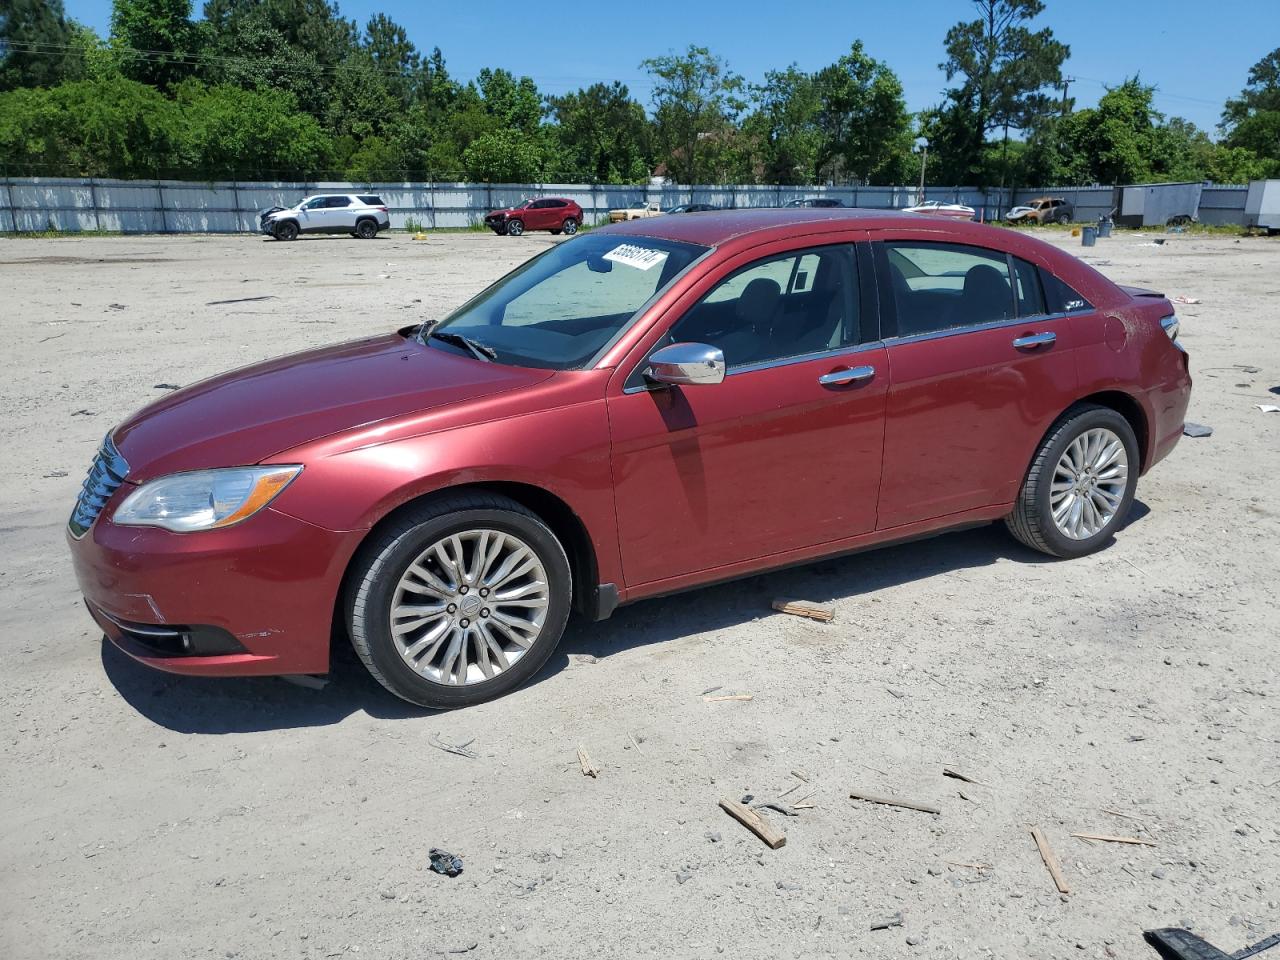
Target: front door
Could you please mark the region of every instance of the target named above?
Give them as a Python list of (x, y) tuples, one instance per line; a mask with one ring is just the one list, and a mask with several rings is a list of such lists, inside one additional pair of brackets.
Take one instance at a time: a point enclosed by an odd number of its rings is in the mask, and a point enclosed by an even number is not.
[[(829, 542), (875, 529), (887, 375), (873, 310), (859, 285), (859, 260), (869, 285), (870, 259), (866, 246), (858, 257), (851, 242), (804, 248), (763, 250), (739, 256), (710, 275), (668, 313), (676, 318), (662, 338), (620, 369), (609, 399), (616, 500), (623, 567), (628, 589)], [(723, 350), (729, 371), (720, 384), (670, 387), (645, 382), (643, 357), (671, 342), (705, 342)]]
[(890, 377), (878, 526), (882, 529), (1014, 501), (1036, 446), (1051, 423), (1071, 403), (1076, 385), (1074, 327), (1066, 316), (1047, 312), (1038, 268), (997, 249), (904, 238), (875, 244)]

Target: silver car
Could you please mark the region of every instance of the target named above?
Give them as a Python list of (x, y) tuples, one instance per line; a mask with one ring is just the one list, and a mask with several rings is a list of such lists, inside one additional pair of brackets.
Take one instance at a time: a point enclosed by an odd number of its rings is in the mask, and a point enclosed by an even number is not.
[(259, 218), (261, 232), (280, 240), (293, 240), (303, 233), (346, 233), (362, 239), (373, 239), (379, 230), (390, 228), (388, 208), (377, 195), (327, 194), (307, 197), (292, 208), (272, 208), (261, 213)]

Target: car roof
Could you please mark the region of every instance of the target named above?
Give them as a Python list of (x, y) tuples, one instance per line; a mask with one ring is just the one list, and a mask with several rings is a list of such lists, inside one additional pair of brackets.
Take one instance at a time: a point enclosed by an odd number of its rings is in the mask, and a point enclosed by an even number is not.
[(808, 232), (821, 232), (845, 229), (872, 229), (904, 225), (919, 226), (922, 220), (918, 215), (900, 211), (836, 207), (782, 207), (708, 211), (697, 217), (683, 218), (652, 218), (615, 224), (599, 228), (594, 233), (637, 235), (710, 246), (719, 246), (730, 240), (747, 235), (791, 228), (812, 228)]

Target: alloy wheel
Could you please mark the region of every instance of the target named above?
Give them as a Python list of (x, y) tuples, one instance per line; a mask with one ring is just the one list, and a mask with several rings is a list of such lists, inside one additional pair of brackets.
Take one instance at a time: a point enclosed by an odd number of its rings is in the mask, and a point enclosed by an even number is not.
[(390, 611), (390, 629), (397, 651), (410, 668), (435, 683), (458, 686), (480, 683), (494, 679), (521, 659), (542, 633), (550, 602), (548, 575), (537, 553), (518, 536), (492, 529), (474, 529), (444, 537), (423, 550), (404, 572), (394, 590)]
[(1069, 445), (1056, 465), (1050, 489), (1050, 509), (1054, 524), (1063, 535), (1074, 540), (1084, 540), (1096, 535), (1111, 523), (1124, 500), (1129, 474), (1128, 458), (1123, 440), (1108, 428), (1096, 427), (1083, 432)]
[(507, 233), (512, 236), (520, 236), (524, 231), (524, 226), (521, 220), (511, 220), (508, 224), (507, 229)]

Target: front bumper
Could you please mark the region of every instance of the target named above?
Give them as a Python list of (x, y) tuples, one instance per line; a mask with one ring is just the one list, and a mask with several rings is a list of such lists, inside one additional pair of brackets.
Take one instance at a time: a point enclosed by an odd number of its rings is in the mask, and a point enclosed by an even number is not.
[(156, 528), (116, 526), (109, 521), (114, 505), (110, 503), (83, 538), (67, 537), (79, 586), (92, 616), (108, 637), (125, 653), (148, 666), (175, 673), (210, 676), (238, 676), (328, 672), (331, 625), (342, 576), (358, 535), (332, 532), (267, 508), (240, 525), (204, 533), (176, 534)]

